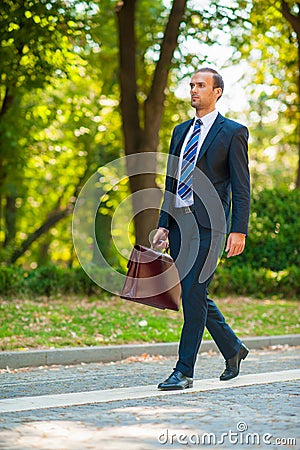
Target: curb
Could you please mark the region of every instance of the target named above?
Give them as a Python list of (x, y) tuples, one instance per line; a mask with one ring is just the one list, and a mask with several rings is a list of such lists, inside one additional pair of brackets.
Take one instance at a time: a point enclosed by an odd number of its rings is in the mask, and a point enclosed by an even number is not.
[[(73, 364), (103, 362), (103, 363), (119, 361), (134, 356), (139, 356), (145, 353), (152, 355), (173, 356), (177, 355), (178, 343), (159, 343), (155, 344), (145, 344), (104, 346), (86, 347), (81, 347), (57, 349), (0, 352), (0, 369), (4, 369), (8, 367), (14, 369), (28, 367), (35, 367), (53, 365), (69, 365)], [(291, 335), (268, 336), (258, 337), (246, 337), (241, 339), (249, 349), (261, 349), (273, 346), (283, 345), (296, 346), (300, 346), (300, 334), (295, 334)], [(206, 352), (218, 349), (213, 341), (206, 340), (202, 342), (199, 352)]]

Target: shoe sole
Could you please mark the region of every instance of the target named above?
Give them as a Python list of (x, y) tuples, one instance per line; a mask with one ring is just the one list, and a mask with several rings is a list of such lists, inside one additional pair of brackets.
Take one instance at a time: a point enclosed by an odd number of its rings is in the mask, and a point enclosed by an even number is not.
[(182, 390), (186, 389), (191, 388), (193, 387), (193, 383), (189, 383), (187, 386), (183, 387), (179, 386), (161, 387), (158, 386), (158, 389), (163, 391), (178, 390)]

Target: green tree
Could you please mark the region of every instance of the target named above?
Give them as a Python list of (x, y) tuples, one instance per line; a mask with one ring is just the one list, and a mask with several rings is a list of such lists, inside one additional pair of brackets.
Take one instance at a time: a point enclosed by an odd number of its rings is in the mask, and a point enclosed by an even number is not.
[[(183, 19), (186, 4), (186, 0), (174, 0), (169, 15), (164, 14), (161, 2), (153, 4), (150, 7), (142, 1), (137, 12), (137, 0), (126, 0), (118, 3), (116, 9), (118, 21), (120, 93), (121, 97), (120, 104), (123, 126), (125, 154), (129, 155), (141, 152), (156, 152), (158, 148), (160, 130), (165, 98), (165, 91), (168, 84), (168, 76), (172, 65), (173, 55), (177, 45), (177, 41), (180, 30), (180, 24)], [(143, 205), (137, 205), (133, 202), (134, 211), (141, 209), (140, 213), (135, 216), (135, 228), (136, 238), (139, 243), (148, 244), (148, 235), (157, 225), (157, 214), (148, 208), (149, 200), (145, 192), (143, 196)], [(145, 14), (145, 10), (150, 12), (149, 19), (144, 24), (143, 35), (151, 34), (151, 46), (159, 46), (158, 59), (153, 65), (153, 58), (149, 57), (150, 48), (143, 45), (146, 41), (138, 42), (141, 48), (137, 51), (136, 13)], [(156, 187), (155, 176), (156, 171), (155, 160), (149, 162), (149, 174), (130, 176), (131, 193), (138, 191)], [(146, 87), (139, 85), (137, 59), (140, 55), (145, 63), (150, 67), (150, 75), (145, 73), (143, 78)], [(157, 34), (158, 38), (153, 38), (153, 34)], [(143, 15), (139, 26), (143, 21)]]
[[(162, 0), (146, 1), (126, 0), (122, 2), (103, 0), (92, 3), (78, 1), (4, 0), (0, 18), (1, 61), (0, 112), (0, 190), (2, 255), (7, 260), (25, 262), (27, 257), (41, 264), (51, 258), (72, 262), (73, 255), (70, 242), (70, 218), (76, 197), (85, 178), (99, 166), (122, 154), (149, 153), (167, 150), (172, 125), (188, 118), (190, 113), (186, 103), (175, 96), (177, 84), (205, 61), (210, 62), (209, 53), (211, 46), (222, 45), (232, 36), (237, 61), (246, 56), (256, 70), (247, 75), (255, 90), (249, 91), (259, 122), (253, 133), (257, 146), (265, 148), (271, 140), (276, 147), (278, 163), (289, 153), (294, 156), (297, 143), (297, 88), (298, 34), (293, 27), (298, 24), (299, 12), (295, 3), (287, 3), (293, 22), (286, 19), (281, 8), (283, 1), (267, 2), (263, 14), (259, 9), (259, 2), (239, 1), (239, 7), (228, 7), (228, 3), (211, 1), (205, 6), (180, 0), (174, 0), (167, 6)], [(148, 199), (144, 196), (145, 213), (135, 217), (136, 237), (139, 242), (148, 244), (148, 232), (157, 225), (157, 213), (148, 210)], [(162, 185), (155, 175), (156, 163), (155, 158), (149, 166), (150, 175), (130, 178), (130, 187), (133, 192)], [(100, 212), (105, 215), (107, 234), (97, 236), (109, 245), (110, 218), (112, 213), (109, 201)], [(272, 100), (279, 118), (264, 124), (264, 117), (271, 117), (274, 111)], [(190, 45), (201, 42), (203, 46), (194, 52), (190, 51)], [(122, 188), (113, 201), (123, 198)], [(271, 95), (266, 90), (266, 84), (272, 90)]]
[(238, 14), (244, 17), (244, 24), (242, 28), (232, 23), (232, 44), (236, 49), (234, 62), (246, 58), (250, 68), (249, 72), (246, 76), (248, 80), (248, 94), (251, 99), (251, 110), (257, 112), (259, 117), (254, 122), (258, 124), (258, 128), (253, 127), (253, 135), (257, 141), (257, 145), (261, 144), (261, 130), (273, 128), (273, 135), (266, 146), (272, 146), (280, 162), (284, 152), (292, 160), (297, 154), (296, 175), (294, 181), (295, 187), (300, 188), (300, 34), (300, 4), (292, 0), (281, 0), (261, 2), (257, 0), (246, 1), (240, 0)]
[[(222, 45), (222, 37), (218, 31), (223, 25), (220, 21), (224, 19), (218, 8), (213, 4), (201, 9), (196, 5), (187, 6), (187, 0), (173, 0), (169, 9), (159, 0), (152, 2), (129, 0), (125, 0), (117, 3), (116, 10), (118, 22), (119, 48), (120, 104), (123, 128), (125, 154), (129, 155), (141, 152), (151, 152), (155, 154), (159, 148), (159, 138), (166, 102), (179, 81), (191, 73), (204, 61), (210, 59), (203, 55), (201, 49), (196, 55), (186, 51), (186, 47), (196, 41), (214, 45), (218, 42)], [(157, 226), (157, 213), (148, 209), (149, 201), (146, 194), (146, 188), (156, 188), (155, 173), (155, 158), (149, 162), (149, 174), (141, 176), (130, 177), (130, 186), (133, 193), (144, 190), (143, 204), (133, 205), (134, 212), (140, 208), (144, 211), (135, 216), (135, 230), (137, 242), (148, 244), (148, 234)], [(181, 117), (173, 111), (169, 114), (175, 118), (169, 122), (169, 127), (172, 122), (187, 119), (188, 114), (187, 110)], [(239, 17), (234, 15), (235, 21), (239, 21)], [(158, 192), (157, 204), (160, 197)], [(177, 98), (177, 104), (181, 103)]]
[[(58, 80), (46, 88), (24, 96), (23, 101), (27, 111), (27, 123), (33, 124), (29, 131), (30, 152), (23, 170), (24, 182), (26, 186), (26, 195), (17, 198), (17, 232), (15, 237), (13, 250), (9, 255), (9, 261), (14, 262), (23, 255), (22, 262), (26, 261), (26, 256), (31, 248), (31, 261), (47, 261), (51, 253), (56, 261), (69, 261), (70, 265), (74, 256), (72, 251), (70, 214), (72, 214), (75, 201), (84, 182), (98, 167), (119, 156), (119, 148), (115, 142), (121, 140), (119, 116), (115, 117), (113, 104), (109, 106), (106, 98), (101, 100), (102, 85), (88, 77), (73, 74), (72, 79)], [(111, 133), (106, 133), (109, 126)], [(105, 234), (104, 239), (110, 240)]]
[(27, 93), (46, 86), (54, 78), (66, 78), (80, 61), (80, 57), (73, 52), (74, 43), (83, 26), (82, 22), (76, 20), (78, 15), (75, 7), (63, 1), (50, 2), (19, 0), (15, 1), (3, 0), (1, 5), (0, 26), (0, 51), (1, 69), (0, 102), (0, 200), (1, 240), (5, 248), (10, 246), (16, 236), (17, 198), (25, 195), (24, 172), (26, 161), (30, 154), (30, 144), (27, 137), (32, 124), (28, 118), (28, 113), (24, 108), (23, 98)]

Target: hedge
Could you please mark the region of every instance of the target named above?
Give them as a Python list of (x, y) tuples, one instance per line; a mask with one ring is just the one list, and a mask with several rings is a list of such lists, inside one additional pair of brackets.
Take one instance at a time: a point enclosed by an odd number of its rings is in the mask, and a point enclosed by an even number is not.
[(245, 265), (244, 266), (220, 267), (217, 270), (211, 285), (211, 291), (219, 296), (234, 295), (243, 295), (254, 296), (258, 298), (262, 298), (266, 296), (273, 296), (293, 298), (300, 298), (300, 268), (296, 266), (292, 266), (281, 271), (275, 272), (265, 268), (255, 269), (249, 266)]
[(69, 269), (58, 267), (53, 265), (39, 267), (33, 270), (26, 270), (20, 267), (4, 266), (0, 266), (0, 293), (5, 296), (20, 295), (48, 296), (59, 294), (75, 293), (88, 295), (95, 291), (100, 290), (97, 286), (86, 274), (81, 268), (75, 269)]
[(249, 232), (246, 244), (246, 248), (243, 254), (236, 258), (231, 258), (228, 262), (228, 266), (249, 266), (255, 269), (265, 268), (275, 272), (279, 272), (293, 266), (300, 266), (300, 189), (289, 190), (279, 189), (266, 189), (252, 196)]
[[(291, 297), (299, 297), (300, 286), (300, 189), (289, 190), (279, 189), (266, 189), (252, 196), (250, 224), (245, 250), (242, 255), (228, 259), (224, 258), (220, 263), (210, 289), (218, 295), (226, 295), (230, 294), (263, 296), (270, 295), (275, 295)], [(103, 292), (85, 273), (82, 268), (72, 269), (57, 267), (53, 264), (28, 271), (18, 267), (0, 266), (0, 294), (7, 296), (14, 295), (32, 295), (37, 296), (73, 293), (88, 295), (94, 292)], [(106, 281), (105, 285), (114, 286), (113, 271), (102, 271), (102, 269), (92, 269), (97, 271), (97, 279), (104, 277)]]
[[(0, 293), (6, 297), (19, 296), (54, 296), (58, 294), (71, 294), (88, 295), (95, 293), (102, 296), (104, 291), (91, 280), (88, 277), (82, 269), (65, 269), (53, 265), (41, 267), (30, 271), (20, 268), (0, 266)], [(281, 297), (290, 297), (295, 298), (300, 296), (300, 268), (297, 266), (292, 266), (281, 271), (275, 272), (265, 268), (256, 269), (246, 265), (235, 266), (229, 267), (226, 263), (219, 265), (211, 285), (210, 291), (219, 296), (232, 295), (247, 295), (259, 297), (270, 296), (275, 295)]]

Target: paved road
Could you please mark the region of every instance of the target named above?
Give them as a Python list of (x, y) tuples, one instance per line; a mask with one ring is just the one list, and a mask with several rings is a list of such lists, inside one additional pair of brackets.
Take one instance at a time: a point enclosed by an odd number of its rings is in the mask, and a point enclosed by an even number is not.
[[(44, 367), (34, 369), (0, 370), (1, 383), (0, 404), (4, 408), (7, 402), (12, 402), (11, 412), (0, 412), (0, 449), (77, 450), (91, 449), (96, 450), (136, 450), (200, 448), (204, 442), (206, 447), (223, 449), (242, 448), (300, 448), (299, 422), (297, 416), (299, 408), (299, 382), (294, 375), (299, 366), (299, 347), (277, 347), (264, 350), (252, 351), (242, 366), (241, 376), (231, 382), (218, 382), (218, 377), (223, 369), (223, 359), (215, 353), (200, 354), (196, 368), (197, 389), (168, 395), (159, 395), (152, 386), (168, 376), (175, 362), (174, 358), (142, 356), (115, 363)], [(27, 405), (27, 410), (17, 411), (19, 405), (24, 405), (33, 396), (45, 406), (49, 400), (60, 398), (60, 394), (68, 394), (69, 406), (34, 409)], [(97, 403), (90, 403), (91, 391), (107, 393), (111, 388), (122, 394), (117, 401), (102, 400)], [(76, 397), (80, 393), (87, 398), (87, 404), (76, 405)], [(133, 393), (137, 386), (142, 386), (142, 398), (137, 398)]]

